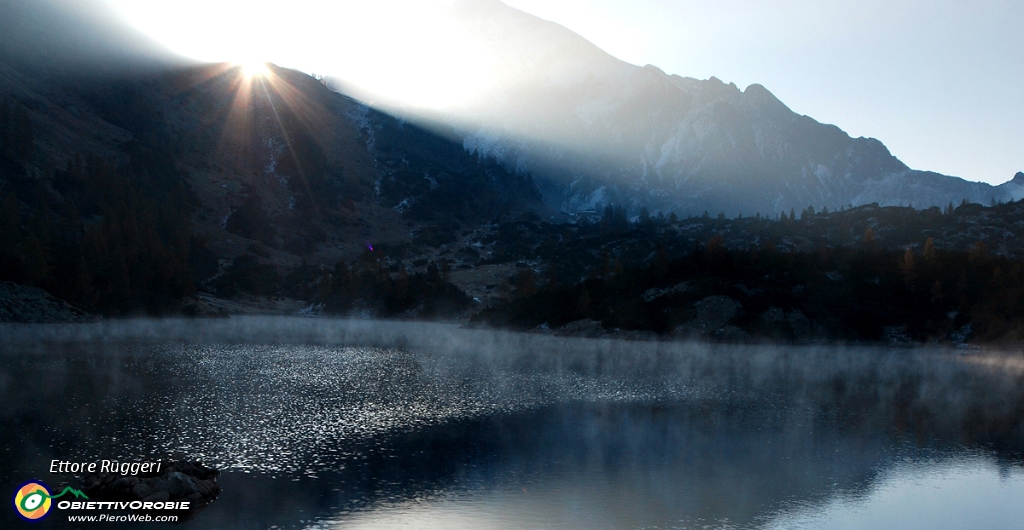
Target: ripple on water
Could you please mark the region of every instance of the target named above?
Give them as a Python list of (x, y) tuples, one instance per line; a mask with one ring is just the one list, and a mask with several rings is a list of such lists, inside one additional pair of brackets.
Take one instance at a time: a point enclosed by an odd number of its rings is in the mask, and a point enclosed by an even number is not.
[(388, 433), (418, 429), (448, 421), (520, 411), (565, 401), (627, 402), (679, 397), (693, 391), (670, 380), (636, 382), (608, 376), (578, 374), (571, 371), (529, 372), (492, 364), (481, 366), (450, 357), (398, 349), (375, 348), (296, 346), (144, 346), (137, 354), (151, 358), (145, 369), (166, 388), (155, 388), (141, 397), (120, 397), (125, 417), (144, 418), (96, 441), (103, 447), (122, 447), (123, 454), (175, 454), (200, 459), (222, 469), (269, 473), (313, 476), (320, 471), (342, 469), (347, 461), (360, 458), (359, 445)]

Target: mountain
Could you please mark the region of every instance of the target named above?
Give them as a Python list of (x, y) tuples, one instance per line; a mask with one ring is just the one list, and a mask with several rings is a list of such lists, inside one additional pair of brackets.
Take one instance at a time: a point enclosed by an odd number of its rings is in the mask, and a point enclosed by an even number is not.
[[(467, 26), (490, 37), (492, 58), (503, 61), (493, 98), (431, 123), (392, 116), (332, 90), (312, 76), (268, 64), (266, 75), (248, 76), (236, 65), (182, 63), (126, 32), (117, 34), (139, 44), (124, 56), (35, 57), (6, 47), (0, 55), (0, 281), (5, 282), (0, 319), (39, 321), (88, 317), (63, 305), (109, 315), (237, 312), (241, 311), (465, 318), (494, 308), (483, 320), (502, 325), (617, 329), (640, 333), (687, 333), (694, 321), (720, 309), (735, 312), (731, 326), (751, 336), (807, 336), (810, 330), (853, 340), (875, 340), (901, 326), (917, 338), (962, 336), (966, 325), (993, 339), (1019, 329), (1024, 271), (1020, 264), (1024, 203), (920, 209), (870, 205), (828, 212), (805, 205), (914, 195), (937, 203), (1002, 200), (1024, 191), (1024, 173), (998, 188), (908, 169), (875, 140), (850, 138), (838, 129), (792, 113), (765, 89), (681, 78), (619, 62), (570, 32), (494, 2), (456, 5)], [(74, 32), (82, 54), (104, 49), (103, 32), (75, 31), (74, 17), (35, 36), (42, 48), (60, 43), (62, 32)], [(15, 15), (58, 3), (0, 4), (3, 24)], [(571, 211), (602, 206), (603, 215), (559, 216), (552, 205)], [(698, 215), (644, 215), (642, 207)], [(748, 214), (735, 219), (701, 214), (705, 210)], [(787, 207), (801, 209), (800, 215), (760, 216)], [(1, 35), (26, 50), (29, 36)], [(670, 172), (671, 167), (692, 169), (686, 178)], [(716, 334), (724, 322), (699, 324)], [(852, 297), (860, 301), (838, 307), (833, 301)]]
[[(74, 68), (53, 70), (52, 65), (0, 61), (0, 280), (35, 286), (88, 311), (110, 314), (175, 312), (196, 296), (273, 295), (286, 291), (284, 277), (300, 269), (319, 282), (320, 267), (333, 267), (384, 245), (443, 245), (456, 239), (459, 232), (523, 210), (543, 207), (530, 177), (508, 171), (494, 161), (468, 153), (450, 131), (430, 130), (382, 113), (332, 91), (309, 75), (269, 65), (266, 77), (247, 77), (239, 67), (225, 64), (173, 65), (140, 62), (146, 67), (95, 73)], [(421, 281), (442, 296), (453, 294), (432, 278)], [(425, 260), (408, 273), (424, 275), (434, 260)]]
[(754, 84), (742, 90), (717, 79), (700, 80), (667, 74), (653, 66), (639, 67), (620, 61), (563, 27), (509, 7), (496, 0), (464, 0), (454, 5), (450, 15), (477, 41), (496, 75), (485, 99), (455, 109), (449, 121), (463, 125), (465, 147), (471, 151), (501, 159), (505, 165), (545, 177), (546, 198), (568, 212), (618, 203), (636, 212), (639, 208), (686, 213), (775, 213), (812, 206), (833, 208), (877, 202), (882, 205), (945, 206), (949, 203), (1006, 201), (1024, 197), (1019, 181), (995, 186), (908, 168), (875, 138), (853, 138), (838, 128), (795, 113), (763, 86)]
[[(309, 75), (268, 65), (266, 77), (248, 77), (236, 66), (223, 64), (162, 67), (95, 76), (0, 63), (0, 313), (0, 321), (90, 321), (82, 311), (107, 315), (265, 313), (357, 315), (396, 318), (457, 318), (506, 327), (634, 339), (690, 337), (727, 341), (884, 341), (893, 343), (1021, 340), (1024, 335), (1024, 268), (1020, 264), (1024, 202), (923, 209), (869, 206), (827, 212), (804, 208), (798, 217), (638, 215), (632, 222), (621, 204), (570, 223), (554, 223), (540, 192), (553, 193), (550, 182), (502, 166), (494, 155), (467, 151), (459, 131), (435, 124), (431, 129), (378, 111), (333, 91)], [(664, 83), (666, 99), (683, 93)], [(1024, 173), (1005, 186), (1024, 187)], [(663, 74), (645, 68), (653, 84)]]

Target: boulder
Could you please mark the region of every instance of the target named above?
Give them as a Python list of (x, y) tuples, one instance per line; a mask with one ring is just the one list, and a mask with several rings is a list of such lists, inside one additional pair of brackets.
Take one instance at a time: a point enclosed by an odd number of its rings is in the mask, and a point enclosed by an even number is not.
[(565, 336), (591, 338), (596, 338), (606, 335), (606, 331), (602, 327), (601, 322), (590, 319), (583, 319), (567, 323), (556, 331), (554, 335), (561, 336)]
[(134, 476), (124, 476), (114, 473), (94, 473), (85, 476), (83, 490), (91, 500), (106, 501), (142, 501), (146, 502), (191, 501), (188, 518), (192, 517), (216, 499), (221, 491), (217, 481), (219, 471), (196, 462), (172, 461), (161, 465), (161, 474), (151, 473)]
[(771, 305), (761, 316), (762, 322), (769, 325), (785, 321), (786, 317), (785, 312), (780, 308)]
[(176, 471), (169, 474), (167, 480), (167, 491), (172, 498), (184, 498), (199, 491), (194, 478)]
[(706, 334), (713, 332), (724, 327), (732, 318), (738, 314), (742, 306), (739, 302), (732, 298), (727, 296), (709, 296), (697, 302), (694, 307), (697, 314), (697, 318)]
[(649, 303), (655, 300), (666, 296), (670, 296), (680, 294), (687, 292), (690, 288), (689, 282), (684, 282), (668, 288), (655, 288), (649, 289), (642, 294), (642, 298), (644, 301)]
[(805, 340), (811, 337), (811, 322), (801, 311), (796, 310), (786, 314), (786, 321), (792, 329), (795, 340)]
[(673, 335), (680, 337), (708, 337), (714, 335), (725, 327), (731, 319), (735, 317), (740, 311), (742, 306), (738, 301), (728, 296), (716, 295), (704, 298), (694, 304), (694, 309), (696, 314), (695, 318), (674, 329)]
[(750, 340), (750, 335), (738, 327), (730, 325), (727, 325), (722, 328), (714, 332), (713, 335), (715, 338), (724, 342), (737, 343), (742, 343)]

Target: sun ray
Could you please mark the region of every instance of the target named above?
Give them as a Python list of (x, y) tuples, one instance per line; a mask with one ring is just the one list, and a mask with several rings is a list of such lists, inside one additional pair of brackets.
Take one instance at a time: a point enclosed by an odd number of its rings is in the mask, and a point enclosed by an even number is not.
[[(302, 166), (303, 162), (295, 150), (292, 140), (276, 105), (271, 91), (278, 97), (288, 113), (296, 119), (297, 125), (312, 133), (314, 129), (310, 119), (312, 103), (298, 89), (282, 79), (275, 82), (274, 78), (267, 76), (258, 80), (264, 94), (269, 104), (275, 121), (295, 164), (295, 169), (308, 197), (312, 197), (313, 193), (305, 171)], [(320, 210), (315, 201), (310, 200), (315, 218), (319, 218), (321, 214)]]
[[(294, 180), (294, 183), (309, 200), (310, 213), (318, 220), (322, 217), (321, 207), (314, 197), (309, 179), (307, 162), (296, 148), (294, 134), (299, 127), (313, 139), (330, 133), (323, 119), (325, 113), (324, 102), (308, 90), (307, 83), (318, 89), (323, 89), (312, 77), (305, 79), (300, 73), (281, 70), (269, 63), (249, 63), (235, 62), (216, 66), (220, 75), (208, 81), (220, 86), (210, 86), (222, 101), (206, 100), (208, 123), (215, 135), (214, 150), (227, 166), (245, 168), (237, 175), (253, 190), (284, 185), (283, 177)], [(275, 173), (276, 162), (272, 160), (268, 163), (268, 152), (279, 147), (288, 154), (290, 171), (287, 176)], [(236, 193), (228, 192), (217, 215), (229, 216), (239, 199)]]

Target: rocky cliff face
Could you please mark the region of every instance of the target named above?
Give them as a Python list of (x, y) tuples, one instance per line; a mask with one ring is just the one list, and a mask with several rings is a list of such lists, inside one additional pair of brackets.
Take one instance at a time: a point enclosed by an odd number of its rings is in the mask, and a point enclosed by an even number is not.
[(882, 205), (944, 206), (948, 203), (1006, 201), (1024, 196), (1020, 183), (995, 187), (929, 172), (912, 170), (891, 154), (881, 142), (872, 138), (852, 138), (840, 129), (794, 113), (765, 87), (755, 84), (743, 90), (714, 78), (703, 80), (668, 75), (654, 66), (636, 67), (613, 58), (565, 28), (518, 11), (495, 0), (467, 0), (456, 5), (452, 15), (481, 42), (498, 74), (490, 98), (458, 110), (454, 120), (469, 124), (464, 140), (468, 150), (498, 157), (509, 166), (547, 176), (548, 198), (570, 211), (614, 203), (680, 212), (773, 213), (810, 206), (831, 208), (877, 202)]

